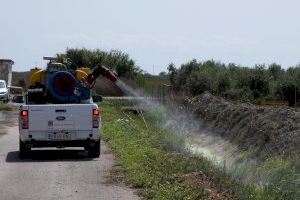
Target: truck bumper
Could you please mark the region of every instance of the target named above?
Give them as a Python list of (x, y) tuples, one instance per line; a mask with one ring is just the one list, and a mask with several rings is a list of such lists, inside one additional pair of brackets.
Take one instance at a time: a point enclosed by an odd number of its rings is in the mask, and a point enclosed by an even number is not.
[(38, 141), (32, 140), (30, 141), (26, 141), (25, 143), (32, 148), (38, 148), (53, 147), (57, 147), (61, 148), (62, 147), (91, 147), (95, 145), (95, 144), (99, 142), (99, 140), (79, 140), (61, 141)]
[[(49, 138), (49, 134), (51, 134), (55, 132), (61, 132), (59, 131), (50, 130), (48, 131), (30, 131), (27, 129), (21, 129), (19, 123), (19, 128), (20, 140), (23, 142), (29, 143), (32, 141), (43, 142), (47, 143), (48, 142), (55, 142), (60, 141), (58, 140), (50, 140)], [(61, 141), (65, 142), (80, 141), (88, 141), (92, 140), (96, 141), (100, 139), (100, 129), (92, 129), (94, 130), (84, 131), (70, 131), (66, 130), (63, 132), (67, 132), (71, 134), (71, 140), (60, 140)]]

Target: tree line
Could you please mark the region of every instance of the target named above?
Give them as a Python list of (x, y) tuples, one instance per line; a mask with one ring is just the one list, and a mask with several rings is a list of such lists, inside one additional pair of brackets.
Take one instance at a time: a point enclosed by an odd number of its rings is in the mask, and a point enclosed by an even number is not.
[(181, 65), (178, 69), (171, 63), (168, 67), (168, 74), (173, 90), (178, 93), (184, 92), (184, 93), (192, 96), (201, 94), (205, 91), (208, 91), (216, 95), (235, 100), (244, 100), (248, 101), (255, 100), (288, 101), (290, 106), (293, 106), (300, 97), (300, 65), (284, 69), (279, 64), (261, 65), (257, 65), (252, 68), (239, 66), (233, 63), (227, 64), (211, 60), (200, 62), (194, 59), (189, 62)]

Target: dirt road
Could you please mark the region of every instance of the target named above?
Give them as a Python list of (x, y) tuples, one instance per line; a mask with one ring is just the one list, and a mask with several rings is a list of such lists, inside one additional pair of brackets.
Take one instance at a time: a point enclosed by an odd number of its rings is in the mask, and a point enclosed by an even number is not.
[(32, 159), (20, 160), (18, 156), (18, 137), (17, 116), (17, 112), (0, 112), (0, 200), (34, 200), (38, 199), (45, 200), (58, 200), (62, 199), (79, 200), (83, 199), (88, 200), (101, 199), (105, 200), (116, 199), (128, 199), (133, 200), (138, 198), (130, 188), (107, 184), (106, 179), (113, 164), (114, 164), (113, 155), (107, 152), (105, 144), (102, 144), (102, 155), (96, 159), (89, 159), (83, 151), (78, 149), (74, 150), (36, 150), (33, 152)]

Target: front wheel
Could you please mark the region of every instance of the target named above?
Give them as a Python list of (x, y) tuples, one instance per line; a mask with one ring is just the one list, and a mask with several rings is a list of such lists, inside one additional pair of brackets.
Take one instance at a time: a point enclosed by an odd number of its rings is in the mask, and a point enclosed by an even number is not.
[(88, 147), (88, 151), (89, 157), (96, 158), (98, 158), (100, 155), (100, 140), (98, 141), (94, 142), (96, 143), (90, 144), (90, 146)]
[(30, 155), (31, 151), (31, 147), (29, 146), (25, 143), (21, 141), (19, 141), (19, 157), (22, 159), (26, 158)]

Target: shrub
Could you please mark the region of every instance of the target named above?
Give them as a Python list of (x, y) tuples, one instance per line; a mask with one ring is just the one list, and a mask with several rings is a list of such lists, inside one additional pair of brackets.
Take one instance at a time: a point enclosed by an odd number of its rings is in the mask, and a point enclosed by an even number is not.
[(80, 49), (74, 48), (76, 49), (67, 49), (65, 53), (61, 54), (57, 54), (57, 58), (58, 57), (60, 61), (62, 61), (66, 58), (68, 58), (72, 60), (75, 64), (81, 67), (87, 67), (92, 69), (94, 67), (98, 64), (101, 64), (106, 66), (115, 70), (118, 75), (118, 76), (122, 77), (131, 78), (135, 78), (138, 74), (142, 73), (141, 72), (140, 68), (136, 66), (134, 61), (129, 57), (129, 55), (120, 51), (113, 50), (109, 52), (103, 51), (99, 49), (93, 50), (84, 49)]

